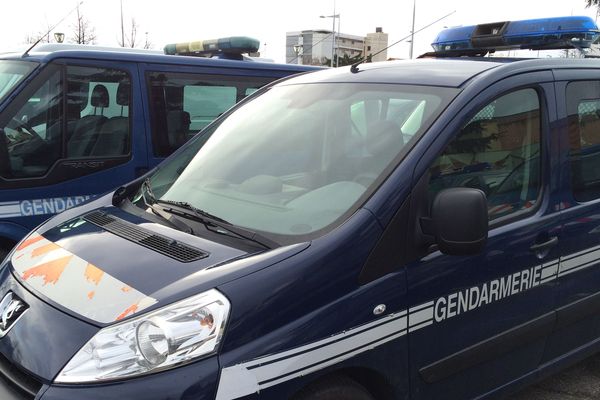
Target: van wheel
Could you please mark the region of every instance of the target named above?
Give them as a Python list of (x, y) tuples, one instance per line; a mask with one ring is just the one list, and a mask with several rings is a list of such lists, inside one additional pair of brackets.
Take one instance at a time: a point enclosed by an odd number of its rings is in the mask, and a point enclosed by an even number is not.
[(318, 381), (301, 390), (292, 400), (374, 400), (374, 397), (361, 385), (355, 381), (344, 376), (339, 376), (335, 375)]

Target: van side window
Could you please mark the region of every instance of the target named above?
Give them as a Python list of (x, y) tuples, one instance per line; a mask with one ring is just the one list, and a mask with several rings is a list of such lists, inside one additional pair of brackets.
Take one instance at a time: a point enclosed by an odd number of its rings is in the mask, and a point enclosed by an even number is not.
[(110, 157), (123, 156), (129, 154), (130, 140), (130, 123), (129, 114), (131, 85), (127, 74), (121, 71), (108, 69), (68, 66), (67, 71), (67, 117), (66, 142), (67, 158), (104, 157)]
[(456, 138), (450, 143), (430, 168), (429, 198), (431, 202), (436, 194), (443, 189), (454, 187), (470, 187), (482, 190), (487, 196), (490, 221), (515, 213), (533, 208), (539, 198), (540, 186), (540, 104), (537, 92), (532, 89), (523, 89), (500, 97), (485, 106), (469, 121), (463, 127)]
[(8, 155), (8, 162), (0, 163), (0, 175), (5, 178), (26, 178), (43, 176), (57, 160), (64, 159), (97, 158), (122, 156), (129, 154), (129, 100), (130, 80), (124, 72), (99, 68), (77, 67), (67, 66), (65, 75), (62, 67), (54, 67), (54, 72), (39, 85), (33, 94), (26, 98), (2, 128), (4, 139), (0, 146), (0, 159), (4, 150)]
[(571, 82), (567, 87), (567, 107), (568, 117), (569, 155), (571, 170), (571, 177), (572, 189), (575, 200), (579, 202), (591, 201), (600, 197), (600, 81)]
[(149, 72), (147, 76), (151, 102), (150, 107), (154, 153), (158, 157), (166, 157), (183, 144), (195, 134), (236, 103), (271, 80), (258, 77), (238, 77), (183, 73)]

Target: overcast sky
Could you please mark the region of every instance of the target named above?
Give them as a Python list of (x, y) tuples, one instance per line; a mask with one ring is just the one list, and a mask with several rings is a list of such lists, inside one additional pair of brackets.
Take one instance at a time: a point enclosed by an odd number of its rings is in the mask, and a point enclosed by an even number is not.
[[(156, 49), (161, 49), (167, 43), (232, 36), (250, 36), (261, 40), (261, 55), (282, 63), (285, 58), (285, 32), (312, 29), (332, 29), (332, 19), (320, 19), (319, 15), (332, 15), (334, 7), (334, 0), (303, 0), (297, 1), (273, 0), (219, 0), (213, 1), (171, 0), (165, 1), (143, 0), (122, 0), (126, 29), (134, 18), (139, 26), (138, 35), (140, 43), (144, 42), (145, 31)], [(496, 1), (474, 0), (417, 0), (415, 31), (454, 10), (452, 15), (415, 36), (415, 55), (431, 50), (430, 43), (444, 26), (468, 25), (487, 22), (572, 15), (586, 15), (596, 18), (596, 10), (584, 8), (585, 0), (502, 0)], [(408, 35), (411, 28), (413, 0), (335, 0), (336, 13), (340, 14), (340, 28), (343, 33), (363, 36), (379, 27), (389, 34), (390, 44)], [(78, 3), (74, 0), (20, 0), (3, 2), (2, 19), (0, 26), (0, 52), (22, 46), (28, 35), (36, 35), (58, 22)], [(116, 46), (120, 39), (120, 0), (84, 0), (80, 10), (95, 28), (98, 45)], [(388, 51), (389, 57), (408, 58), (409, 44), (405, 42), (395, 46)], [(64, 32), (68, 37), (72, 35), (75, 12), (53, 31)]]

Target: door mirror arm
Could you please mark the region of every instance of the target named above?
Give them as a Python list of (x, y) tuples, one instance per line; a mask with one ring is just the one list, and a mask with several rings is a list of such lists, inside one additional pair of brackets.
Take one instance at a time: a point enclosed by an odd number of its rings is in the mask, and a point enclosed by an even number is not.
[(433, 219), (429, 217), (421, 217), (419, 220), (422, 234), (426, 236), (430, 236), (432, 241), (435, 241), (435, 225)]

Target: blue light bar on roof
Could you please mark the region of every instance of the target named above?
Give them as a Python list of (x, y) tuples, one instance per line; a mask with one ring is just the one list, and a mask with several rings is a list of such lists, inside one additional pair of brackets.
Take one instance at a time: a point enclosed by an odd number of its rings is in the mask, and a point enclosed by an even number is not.
[(501, 22), (446, 29), (439, 33), (432, 46), (436, 52), (464, 50), (486, 50), (490, 51), (514, 49), (532, 49), (589, 48), (594, 41), (600, 36), (600, 32), (593, 19), (583, 16), (563, 17)]
[(208, 40), (167, 44), (164, 48), (164, 53), (168, 55), (197, 55), (223, 53), (237, 54), (250, 53), (254, 53), (258, 51), (260, 45), (260, 41), (256, 39), (248, 37), (225, 37), (227, 38), (214, 39)]

